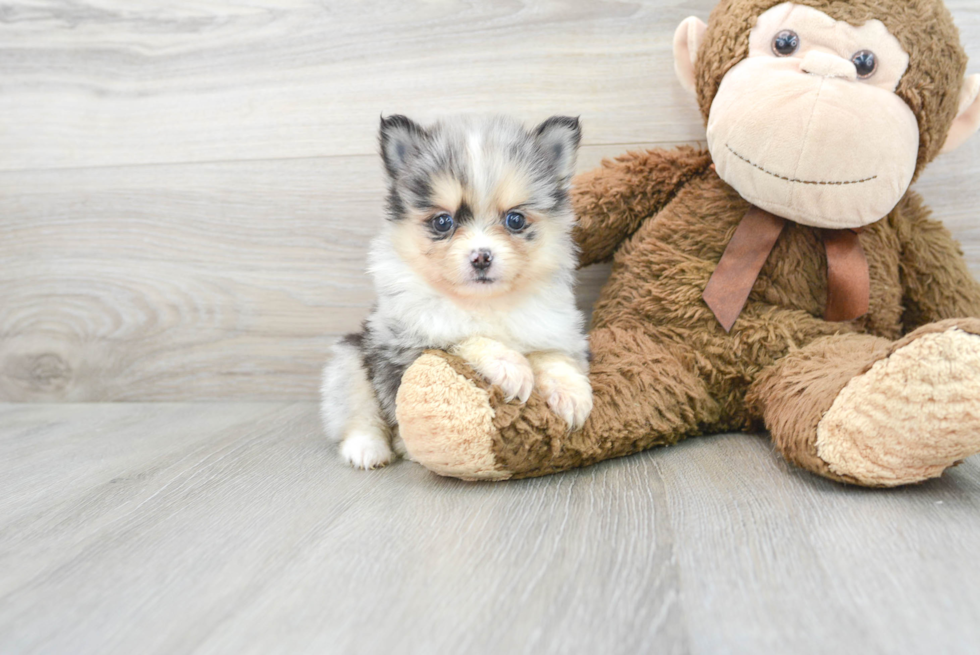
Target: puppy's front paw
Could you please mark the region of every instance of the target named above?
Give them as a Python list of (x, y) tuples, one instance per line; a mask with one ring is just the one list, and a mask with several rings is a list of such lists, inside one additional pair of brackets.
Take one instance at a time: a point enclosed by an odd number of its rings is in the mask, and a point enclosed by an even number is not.
[(569, 426), (570, 431), (578, 430), (584, 425), (593, 407), (592, 389), (587, 376), (570, 366), (556, 366), (552, 365), (538, 372), (536, 382), (538, 390), (554, 413), (564, 420)]
[(340, 446), (341, 455), (353, 468), (372, 470), (385, 466), (393, 460), (394, 455), (387, 438), (383, 435), (365, 431), (351, 431), (343, 440)]
[(534, 385), (534, 372), (528, 359), (520, 353), (495, 340), (482, 337), (473, 337), (463, 341), (452, 349), (452, 353), (462, 357), (485, 379), (502, 390), (508, 403), (516, 397), (523, 403), (529, 398)]
[(487, 358), (476, 365), (477, 371), (487, 379), (490, 383), (499, 387), (503, 392), (508, 402), (516, 398), (522, 403), (526, 402), (530, 396), (534, 385), (534, 373), (528, 360), (521, 354), (515, 351), (506, 351)]

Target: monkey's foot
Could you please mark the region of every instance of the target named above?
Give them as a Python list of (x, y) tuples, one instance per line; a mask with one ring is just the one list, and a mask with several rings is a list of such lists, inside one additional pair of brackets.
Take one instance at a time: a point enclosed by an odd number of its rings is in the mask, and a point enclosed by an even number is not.
[(891, 353), (848, 382), (817, 426), (817, 454), (835, 474), (854, 479), (863, 485), (891, 487), (940, 476), (945, 469), (980, 451), (980, 323), (974, 319), (956, 319), (925, 326), (897, 343)]
[(402, 379), (397, 398), (397, 416), (400, 434), (409, 457), (437, 474), (471, 480), (501, 480), (512, 476), (496, 459), (493, 444), (496, 428), (493, 421), (495, 414), (493, 402), (502, 403), (501, 392), (494, 389), (459, 358), (443, 353), (426, 352), (408, 368)]
[(402, 379), (396, 403), (399, 432), (409, 457), (437, 474), (469, 480), (499, 480), (547, 474), (575, 464), (564, 460), (557, 465), (554, 460), (555, 450), (561, 439), (569, 437), (566, 423), (550, 410), (545, 399), (535, 390), (525, 403), (506, 399), (502, 390), (486, 381), (464, 359), (439, 351), (428, 351), (407, 369)]

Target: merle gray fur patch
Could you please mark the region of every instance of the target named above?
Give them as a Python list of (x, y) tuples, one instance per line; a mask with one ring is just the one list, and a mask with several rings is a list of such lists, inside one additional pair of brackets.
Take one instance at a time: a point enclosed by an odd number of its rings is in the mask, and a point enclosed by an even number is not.
[(378, 330), (373, 330), (369, 327), (365, 326), (360, 347), (361, 356), (370, 381), (378, 400), (383, 417), (388, 425), (392, 427), (396, 425), (395, 401), (402, 377), (405, 371), (424, 351), (427, 346), (421, 345), (397, 325), (387, 325)]
[(433, 207), (431, 180), (442, 174), (448, 175), (465, 186), (472, 185), (480, 172), (473, 169), (473, 158), (466, 152), (475, 133), (480, 137), (481, 158), (503, 161), (515, 167), (530, 184), (532, 195), (525, 207), (540, 211), (556, 211), (564, 209), (568, 201), (567, 188), (574, 171), (576, 153), (581, 136), (578, 118), (559, 116), (550, 118), (532, 130), (527, 130), (519, 121), (503, 116), (486, 118), (472, 117), (456, 117), (438, 122), (426, 129), (403, 116), (395, 115), (381, 119), (380, 138), (381, 153), (388, 176), (388, 218), (393, 221), (403, 218), (409, 206), (423, 211)]

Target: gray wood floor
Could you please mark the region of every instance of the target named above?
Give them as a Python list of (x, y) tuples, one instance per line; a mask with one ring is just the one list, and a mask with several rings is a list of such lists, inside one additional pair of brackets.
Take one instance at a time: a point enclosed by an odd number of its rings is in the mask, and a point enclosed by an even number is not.
[(839, 486), (792, 469), (774, 455), (765, 437), (748, 434), (708, 437), (558, 476), (499, 484), (472, 484), (440, 478), (407, 461), (370, 474), (345, 468), (320, 434), (316, 405), (309, 403), (0, 405), (0, 653), (564, 653), (830, 653), (976, 653), (980, 647), (980, 461), (968, 461), (939, 480), (903, 490), (873, 491)]

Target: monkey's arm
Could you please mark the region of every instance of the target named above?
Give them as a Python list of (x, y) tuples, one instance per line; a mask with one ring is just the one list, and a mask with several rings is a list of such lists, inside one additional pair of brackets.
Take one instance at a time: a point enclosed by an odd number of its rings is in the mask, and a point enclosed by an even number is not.
[(980, 286), (969, 271), (960, 248), (947, 229), (939, 222), (929, 218), (930, 213), (917, 194), (910, 191), (890, 217), (901, 240), (900, 273), (904, 289), (905, 307), (903, 322), (906, 333), (928, 323), (950, 318), (980, 317)]
[(600, 167), (575, 177), (572, 192), (572, 204), (577, 216), (577, 225), (572, 233), (581, 252), (579, 265), (583, 267), (597, 262), (609, 260), (619, 244), (636, 230), (644, 220), (658, 212), (686, 182), (709, 167), (712, 161), (709, 153), (686, 145), (670, 150), (659, 149), (642, 152), (630, 152), (613, 160), (604, 160)]

